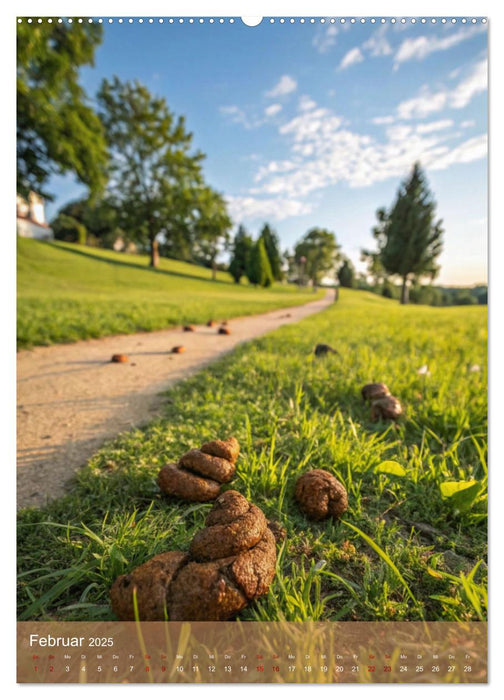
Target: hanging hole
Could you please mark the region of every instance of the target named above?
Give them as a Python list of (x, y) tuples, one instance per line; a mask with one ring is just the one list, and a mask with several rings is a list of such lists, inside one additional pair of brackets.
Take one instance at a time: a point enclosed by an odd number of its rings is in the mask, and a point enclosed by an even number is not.
[(252, 27), (258, 26), (262, 21), (263, 17), (256, 17), (248, 16), (246, 17), (242, 17), (241, 19), (243, 23), (247, 26)]

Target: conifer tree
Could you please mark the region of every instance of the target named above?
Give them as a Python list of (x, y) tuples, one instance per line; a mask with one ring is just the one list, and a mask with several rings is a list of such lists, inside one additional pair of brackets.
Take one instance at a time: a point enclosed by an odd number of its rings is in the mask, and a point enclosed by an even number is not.
[(390, 210), (381, 209), (376, 212), (379, 224), (373, 231), (378, 243), (380, 260), (385, 270), (390, 274), (399, 276), (402, 280), (401, 303), (408, 303), (408, 282), (413, 279), (418, 280), (427, 275), (432, 281), (440, 270), (436, 260), (442, 250), (442, 220), (436, 220), (435, 210), (436, 205), (428, 188), (425, 176), (419, 164), (416, 162), (409, 177), (402, 184), (397, 194), (395, 202)]
[(257, 286), (266, 287), (270, 286), (273, 282), (273, 278), (269, 261), (264, 244), (263, 238), (259, 238), (252, 247), (247, 274), (250, 283)]
[(340, 285), (343, 287), (351, 288), (354, 287), (355, 281), (355, 269), (352, 263), (348, 258), (344, 258), (343, 263), (339, 269), (337, 274)]
[(252, 239), (243, 225), (240, 225), (234, 239), (232, 249), (232, 255), (229, 266), (229, 271), (235, 282), (239, 285), (241, 277), (247, 274), (251, 251), (254, 244)]
[(279, 246), (279, 240), (275, 231), (270, 227), (268, 223), (265, 223), (260, 233), (260, 237), (262, 238), (269, 261), (274, 280), (280, 281), (283, 279), (282, 262)]

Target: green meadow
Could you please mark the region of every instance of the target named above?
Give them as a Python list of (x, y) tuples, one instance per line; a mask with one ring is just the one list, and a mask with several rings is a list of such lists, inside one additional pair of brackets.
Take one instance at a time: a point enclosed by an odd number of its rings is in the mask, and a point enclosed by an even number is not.
[(216, 320), (261, 313), (285, 307), (303, 304), (319, 296), (291, 285), (276, 284), (268, 289), (257, 289), (245, 283), (236, 286), (227, 272), (218, 272), (216, 281), (211, 281), (211, 270), (193, 264), (162, 258), (157, 270), (149, 269), (147, 256), (126, 254), (60, 242), (42, 242), (18, 237), (17, 275), (18, 347), (22, 348), (68, 342), (117, 334), (156, 330), (185, 323), (203, 323), (212, 318)]
[[(363, 292), (341, 290), (340, 301), (323, 312), (236, 348), (232, 353), (167, 392), (163, 417), (144, 429), (125, 433), (103, 447), (78, 474), (68, 495), (43, 508), (20, 511), (18, 529), (19, 619), (114, 620), (107, 595), (114, 579), (158, 553), (172, 549), (187, 550), (193, 534), (201, 528), (212, 504), (184, 503), (161, 495), (155, 480), (160, 467), (209, 439), (235, 435), (242, 445), (235, 478), (231, 485), (286, 528), (288, 537), (278, 547), (277, 572), (269, 593), (239, 615), (243, 620), (486, 620), (487, 490), (486, 307), (410, 307)], [(89, 260), (58, 246), (35, 244), (26, 248), (22, 270), (40, 290), (51, 267), (61, 264), (60, 274), (38, 303), (27, 278), (20, 277), (20, 308), (40, 309), (31, 325), (23, 325), (23, 342), (57, 342), (100, 331), (114, 332), (115, 303), (127, 307), (136, 297), (141, 317), (142, 293), (128, 291), (127, 274), (144, 280), (147, 310), (161, 325), (162, 285), (186, 284), (195, 292), (187, 307), (164, 317), (164, 326), (196, 312), (196, 296), (214, 287), (216, 296), (206, 300), (205, 315), (233, 315), (233, 303), (240, 313), (251, 312), (254, 304), (267, 307), (306, 300), (295, 292), (276, 288), (261, 295), (244, 287), (230, 302), (224, 298), (230, 286), (165, 274), (105, 263), (86, 284), (72, 274)], [(313, 467), (331, 471), (347, 488), (350, 506), (340, 521), (309, 522), (298, 509), (293, 497), (296, 477)], [(370, 421), (369, 408), (360, 397), (363, 383), (383, 380), (404, 405), (405, 416), (397, 423)], [(53, 331), (42, 332), (43, 320), (51, 308), (60, 312), (69, 329), (64, 337)], [(93, 304), (107, 309), (106, 285), (115, 287), (107, 326), (92, 326)], [(340, 354), (316, 359), (312, 350), (320, 342), (332, 344)], [(125, 313), (116, 322), (136, 331), (135, 321)], [(71, 324), (86, 309), (85, 324)]]

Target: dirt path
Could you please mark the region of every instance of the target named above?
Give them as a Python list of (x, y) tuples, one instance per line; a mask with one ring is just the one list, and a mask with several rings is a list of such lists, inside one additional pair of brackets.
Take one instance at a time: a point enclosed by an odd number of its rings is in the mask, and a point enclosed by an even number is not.
[[(19, 352), (17, 358), (17, 507), (42, 505), (49, 499), (63, 495), (68, 480), (79, 467), (83, 465), (102, 444), (119, 433), (146, 423), (159, 414), (163, 399), (159, 394), (176, 382), (187, 377), (243, 342), (252, 339), (286, 324), (296, 322), (327, 307), (332, 301), (333, 295), (330, 291), (326, 298), (300, 306), (232, 320), (228, 325), (232, 335), (218, 335), (216, 328), (197, 326), (195, 332), (184, 332), (179, 329), (110, 337)], [(127, 354), (129, 363), (111, 364), (110, 359), (113, 353)], [(171, 347), (184, 344), (186, 352), (182, 354), (170, 354)]]

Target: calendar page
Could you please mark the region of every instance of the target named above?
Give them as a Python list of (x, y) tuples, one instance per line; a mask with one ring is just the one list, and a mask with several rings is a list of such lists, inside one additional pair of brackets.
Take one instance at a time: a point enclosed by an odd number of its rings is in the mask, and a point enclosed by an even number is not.
[(17, 17), (17, 53), (17, 681), (21, 684), (218, 683), (487, 684), (487, 215), (488, 19), (480, 16), (119, 16)]

